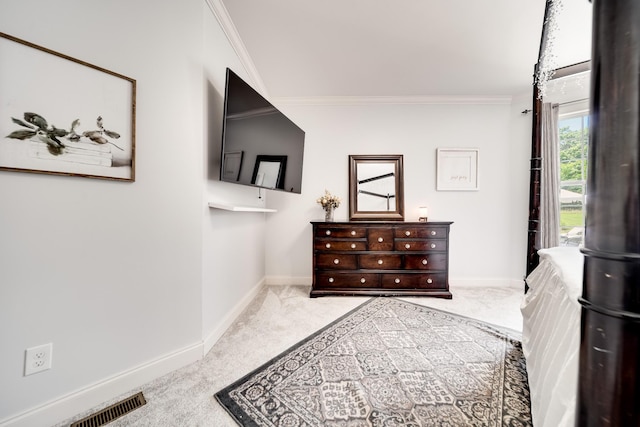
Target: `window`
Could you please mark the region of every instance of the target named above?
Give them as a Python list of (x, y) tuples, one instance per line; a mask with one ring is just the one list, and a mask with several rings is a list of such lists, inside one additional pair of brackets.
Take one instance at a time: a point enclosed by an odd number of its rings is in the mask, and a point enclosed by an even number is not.
[(560, 106), (558, 125), (559, 129), (560, 181), (560, 246), (577, 246), (583, 243), (585, 224), (585, 206), (587, 171), (589, 116), (585, 100), (584, 102)]

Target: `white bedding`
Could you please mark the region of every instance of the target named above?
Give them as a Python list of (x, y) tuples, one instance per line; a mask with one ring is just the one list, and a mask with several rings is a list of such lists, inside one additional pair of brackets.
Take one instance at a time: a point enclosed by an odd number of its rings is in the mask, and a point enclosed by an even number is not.
[(583, 256), (577, 247), (556, 247), (538, 251), (540, 262), (538, 266), (527, 278), (529, 289), (523, 298), (521, 309), (523, 316), (523, 333), (522, 338), (523, 350), (526, 360), (531, 396), (531, 407), (534, 427), (574, 427), (579, 357), (581, 307), (577, 300), (582, 291)]

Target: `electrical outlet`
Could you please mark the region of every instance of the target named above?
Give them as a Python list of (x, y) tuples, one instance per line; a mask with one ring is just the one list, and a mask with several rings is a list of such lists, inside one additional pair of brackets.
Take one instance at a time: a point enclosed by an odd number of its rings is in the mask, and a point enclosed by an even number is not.
[(24, 377), (41, 371), (50, 369), (52, 365), (52, 343), (42, 345), (26, 349), (25, 354), (25, 358)]

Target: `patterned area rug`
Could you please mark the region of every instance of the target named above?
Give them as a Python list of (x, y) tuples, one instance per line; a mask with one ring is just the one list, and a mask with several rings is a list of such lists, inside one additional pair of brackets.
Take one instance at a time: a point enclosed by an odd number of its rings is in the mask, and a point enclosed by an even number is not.
[(520, 342), (509, 333), (472, 319), (390, 298), (377, 297), (370, 300), (216, 394), (216, 398), (241, 426), (329, 426), (333, 427), (396, 426), (531, 426), (529, 393), (525, 363)]

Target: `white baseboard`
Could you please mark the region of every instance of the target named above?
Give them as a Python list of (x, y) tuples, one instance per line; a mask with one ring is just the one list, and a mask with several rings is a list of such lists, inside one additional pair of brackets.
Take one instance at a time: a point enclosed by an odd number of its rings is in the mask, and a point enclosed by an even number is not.
[(247, 307), (267, 282), (263, 279), (255, 285), (227, 314), (216, 328), (209, 333), (203, 342), (203, 351), (202, 356), (206, 355), (220, 338), (236, 319)]
[[(516, 279), (502, 278), (450, 278), (449, 279), (450, 286), (455, 287), (524, 287), (524, 279), (520, 280)], [(302, 285), (311, 286), (312, 282), (312, 277), (310, 276), (290, 277), (286, 276), (268, 276), (265, 280), (265, 285)]]
[(311, 286), (312, 282), (312, 277), (310, 276), (290, 277), (292, 276), (267, 276), (265, 282), (266, 285), (284, 285), (282, 286), (291, 285), (300, 285)]
[(221, 323), (202, 342), (196, 343), (105, 379), (26, 411), (0, 421), (0, 427), (31, 427), (38, 426), (47, 427), (70, 418), (85, 411), (89, 408), (93, 408), (129, 391), (142, 386), (155, 379), (201, 359), (249, 304), (265, 284), (264, 278), (246, 294), (225, 317)]
[(72, 417), (80, 413), (145, 384), (154, 379), (201, 359), (202, 355), (202, 343), (195, 343), (181, 349), (82, 388), (41, 405), (0, 421), (0, 427), (21, 427), (48, 426)]
[(524, 280), (501, 278), (488, 279), (484, 278), (480, 279), (476, 278), (450, 278), (449, 283), (451, 288), (458, 287), (511, 287), (522, 288), (524, 291)]

